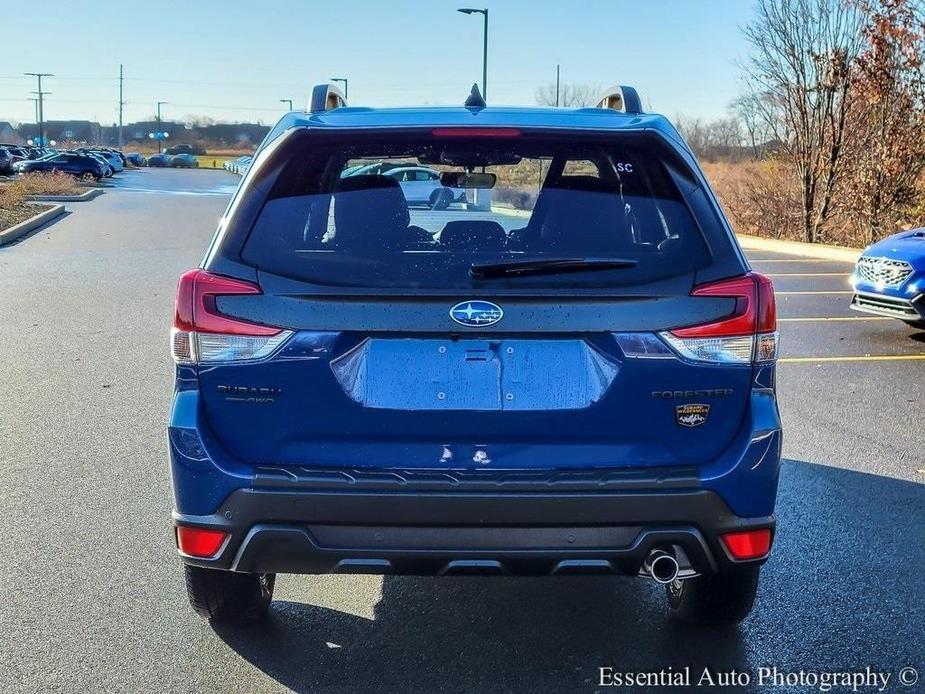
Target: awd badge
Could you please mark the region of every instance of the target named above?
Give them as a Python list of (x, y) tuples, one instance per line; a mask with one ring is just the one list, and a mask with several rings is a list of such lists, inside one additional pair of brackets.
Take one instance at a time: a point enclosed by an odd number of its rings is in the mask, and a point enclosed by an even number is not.
[(686, 427), (696, 427), (701, 425), (706, 421), (711, 406), (707, 404), (685, 404), (675, 406), (676, 416), (676, 420), (679, 425)]

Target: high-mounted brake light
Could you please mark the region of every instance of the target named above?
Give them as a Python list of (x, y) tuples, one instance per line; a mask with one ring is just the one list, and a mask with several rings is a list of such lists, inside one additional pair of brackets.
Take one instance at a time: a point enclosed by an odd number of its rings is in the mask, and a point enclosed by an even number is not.
[(728, 297), (737, 300), (732, 314), (720, 320), (700, 325), (676, 329), (661, 334), (662, 338), (684, 357), (696, 361), (723, 363), (744, 363), (770, 361), (776, 359), (778, 335), (776, 331), (776, 307), (773, 286), (768, 278), (757, 273), (749, 273), (742, 276), (701, 285), (691, 292), (692, 296)]
[(204, 362), (222, 362), (261, 359), (271, 354), (293, 333), (279, 328), (252, 323), (224, 315), (217, 310), (217, 296), (262, 294), (259, 287), (246, 281), (214, 275), (203, 270), (197, 269), (186, 272), (179, 280), (176, 300), (174, 324), (171, 334), (171, 352), (175, 361), (184, 365)]
[(722, 541), (734, 559), (739, 560), (745, 560), (761, 558), (769, 554), (771, 545), (771, 529), (762, 529), (728, 533), (721, 536)]
[(217, 554), (229, 534), (219, 530), (195, 528), (180, 526), (177, 530), (177, 544), (180, 552), (189, 556), (203, 558), (211, 558)]
[(521, 129), (501, 127), (496, 128), (482, 127), (441, 127), (432, 130), (432, 135), (436, 137), (472, 137), (476, 138), (497, 137), (518, 137), (522, 134)]

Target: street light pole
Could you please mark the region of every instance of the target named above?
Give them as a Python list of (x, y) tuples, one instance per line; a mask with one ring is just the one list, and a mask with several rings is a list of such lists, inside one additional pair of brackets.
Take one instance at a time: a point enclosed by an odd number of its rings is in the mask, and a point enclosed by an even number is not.
[(344, 96), (345, 102), (348, 98), (348, 78), (334, 78), (330, 78), (332, 82), (342, 82), (344, 86)]
[(488, 46), (488, 33), (489, 13), (488, 9), (466, 8), (461, 8), (457, 11), (468, 15), (475, 14), (482, 14), (484, 19), (483, 48), (483, 65), (482, 88), (482, 97), (487, 100), (487, 68)]
[(288, 110), (291, 111), (293, 110), (293, 100), (291, 99), (280, 99), (279, 101), (282, 103), (287, 103), (288, 105)]
[(157, 101), (156, 104), (156, 109), (157, 113), (156, 117), (157, 121), (157, 129), (156, 138), (158, 142), (158, 153), (160, 154), (162, 151), (162, 144), (161, 117), (161, 106), (168, 103), (164, 101)]
[(555, 106), (558, 107), (560, 106), (560, 66), (561, 65), (557, 64), (556, 71), (556, 91)]
[(44, 146), (44, 127), (43, 104), (43, 96), (47, 93), (42, 91), (42, 78), (54, 76), (52, 73), (46, 73), (26, 72), (25, 76), (33, 76), (37, 78), (38, 85), (36, 94), (38, 99), (38, 113), (39, 145)]

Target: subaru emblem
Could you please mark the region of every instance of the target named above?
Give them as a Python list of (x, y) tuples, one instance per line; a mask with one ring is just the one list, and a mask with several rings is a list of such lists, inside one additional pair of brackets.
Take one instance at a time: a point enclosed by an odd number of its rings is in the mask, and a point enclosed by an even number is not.
[(452, 320), (461, 325), (468, 327), (480, 327), (493, 325), (502, 319), (503, 313), (501, 307), (491, 302), (479, 300), (469, 300), (458, 303), (451, 308), (449, 313)]

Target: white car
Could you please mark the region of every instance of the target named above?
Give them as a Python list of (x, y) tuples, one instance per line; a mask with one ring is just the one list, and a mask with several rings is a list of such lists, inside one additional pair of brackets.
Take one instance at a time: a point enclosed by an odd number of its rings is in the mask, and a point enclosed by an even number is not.
[[(452, 202), (466, 202), (466, 191), (448, 188), (442, 185), (439, 171), (423, 167), (411, 166), (392, 168), (381, 173), (398, 181), (406, 200), (409, 205), (423, 205), (437, 209), (443, 209)], [(441, 196), (443, 190), (450, 192)]]

